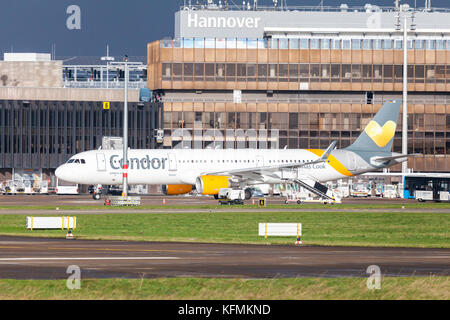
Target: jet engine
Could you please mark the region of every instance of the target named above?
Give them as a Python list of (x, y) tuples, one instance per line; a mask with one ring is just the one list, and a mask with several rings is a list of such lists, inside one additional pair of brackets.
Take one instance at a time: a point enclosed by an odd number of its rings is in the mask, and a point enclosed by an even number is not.
[(205, 176), (201, 176), (196, 179), (196, 190), (200, 193), (206, 195), (216, 195), (218, 194), (220, 189), (225, 188), (229, 188), (230, 186), (230, 182), (228, 177), (226, 176), (221, 176), (203, 175)]
[(162, 191), (164, 195), (176, 195), (185, 194), (190, 192), (193, 190), (193, 186), (191, 185), (162, 185)]

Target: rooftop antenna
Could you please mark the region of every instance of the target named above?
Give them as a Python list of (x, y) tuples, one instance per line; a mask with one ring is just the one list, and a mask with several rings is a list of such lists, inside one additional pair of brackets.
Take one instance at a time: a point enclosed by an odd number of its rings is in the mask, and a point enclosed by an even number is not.
[(399, 0), (395, 0), (395, 17), (396, 21), (395, 26), (396, 30), (399, 31), (401, 30), (400, 11), (399, 4)]
[(411, 13), (411, 24), (410, 29), (413, 31), (417, 30), (416, 29), (415, 16), (416, 12), (414, 9)]

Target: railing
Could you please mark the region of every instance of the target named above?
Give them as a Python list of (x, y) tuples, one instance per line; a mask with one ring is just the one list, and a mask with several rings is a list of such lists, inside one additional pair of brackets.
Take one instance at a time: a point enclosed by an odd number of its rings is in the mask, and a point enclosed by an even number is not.
[[(94, 88), (92, 89), (99, 88), (120, 89), (124, 89), (124, 81), (112, 81), (108, 82), (104, 81), (63, 81), (63, 87), (68, 88)], [(147, 81), (131, 81), (127, 83), (129, 89), (136, 89), (147, 88)]]
[[(367, 102), (365, 98), (293, 98), (283, 98), (273, 97), (271, 98), (242, 98), (240, 103), (301, 103), (324, 104), (346, 104), (350, 103), (355, 104), (366, 104)], [(167, 103), (176, 102), (217, 103), (230, 103), (234, 102), (233, 97), (225, 98), (224, 97), (218, 98), (210, 97), (212, 98), (198, 98), (174, 97), (172, 98), (167, 96), (162, 99), (162, 102), (169, 102)], [(450, 97), (438, 99), (416, 99), (410, 96), (408, 99), (408, 104), (430, 104), (445, 105), (450, 104)], [(385, 101), (381, 98), (375, 98), (372, 102), (372, 104), (383, 104)]]
[[(241, 4), (236, 4), (230, 3), (227, 8), (223, 5), (219, 6), (215, 4), (211, 5), (206, 5), (196, 4), (188, 6), (181, 6), (179, 10), (203, 10), (218, 11), (216, 10), (225, 11), (292, 11), (315, 12), (370, 12), (377, 10), (383, 12), (391, 12), (396, 11), (396, 8), (391, 6), (380, 6), (374, 5), (370, 6), (348, 6), (344, 7), (338, 6), (280, 6), (274, 7), (275, 6), (262, 5), (258, 5), (254, 9), (252, 2), (250, 10), (248, 7)], [(427, 9), (424, 7), (418, 7), (412, 8), (417, 12), (450, 12), (450, 8), (438, 8), (432, 7), (431, 9)]]

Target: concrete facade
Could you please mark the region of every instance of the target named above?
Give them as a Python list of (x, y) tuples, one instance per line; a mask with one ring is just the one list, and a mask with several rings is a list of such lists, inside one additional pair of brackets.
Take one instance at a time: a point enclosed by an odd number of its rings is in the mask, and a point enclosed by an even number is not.
[(0, 61), (0, 87), (30, 87), (53, 88), (58, 88), (62, 87), (62, 61), (29, 62), (15, 61)]
[[(117, 102), (124, 100), (124, 90), (112, 89), (97, 89), (75, 88), (50, 88), (34, 87), (30, 88), (10, 87), (0, 87), (0, 100), (34, 100), (57, 101), (96, 101), (100, 102), (104, 101)], [(128, 98), (130, 102), (135, 102), (139, 101), (139, 90), (128, 90)]]

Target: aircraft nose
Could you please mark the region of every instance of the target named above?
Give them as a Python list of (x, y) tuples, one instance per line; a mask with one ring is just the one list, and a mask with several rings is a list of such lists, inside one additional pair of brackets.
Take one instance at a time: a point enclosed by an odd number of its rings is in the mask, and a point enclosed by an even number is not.
[(57, 178), (64, 180), (64, 172), (67, 170), (64, 170), (64, 165), (59, 166), (55, 171), (55, 174)]

